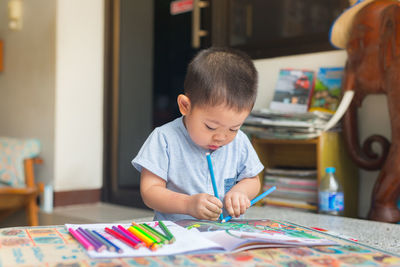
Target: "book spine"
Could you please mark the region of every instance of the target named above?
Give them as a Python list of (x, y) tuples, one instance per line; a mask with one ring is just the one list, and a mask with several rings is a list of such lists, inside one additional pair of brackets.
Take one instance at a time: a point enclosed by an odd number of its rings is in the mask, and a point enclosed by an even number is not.
[(299, 204), (295, 204), (283, 202), (271, 200), (266, 199), (265, 202), (265, 204), (272, 206), (290, 208), (294, 208), (294, 209), (310, 211), (316, 212), (317, 210), (317, 206), (311, 205), (306, 205), (308, 204), (303, 205)]
[(277, 176), (281, 176), (285, 177), (289, 176), (290, 177), (314, 177), (314, 179), (317, 175), (317, 171), (315, 169), (311, 170), (306, 170), (278, 169), (274, 169), (268, 168), (265, 170), (265, 174)]
[(287, 188), (298, 189), (313, 190), (311, 191), (317, 190), (317, 186), (298, 185), (294, 184), (287, 184), (276, 182), (264, 182), (264, 186), (269, 186), (267, 187), (275, 186), (279, 188), (283, 187)]
[(312, 179), (296, 178), (288, 178), (284, 177), (270, 176), (266, 175), (264, 178), (264, 182), (269, 184), (284, 185), (300, 186), (304, 187), (317, 188), (317, 182), (316, 178)]
[[(309, 196), (317, 196), (317, 191), (313, 189), (299, 188), (288, 187), (280, 186), (277, 190), (277, 192), (283, 192), (294, 193), (303, 194)], [(264, 186), (264, 190), (266, 188), (269, 188), (269, 186)]]
[(318, 198), (317, 192), (309, 192), (303, 193), (305, 192), (287, 191), (283, 191), (278, 189), (271, 193), (271, 196), (275, 197), (279, 197), (283, 198), (300, 200), (310, 202), (316, 203)]

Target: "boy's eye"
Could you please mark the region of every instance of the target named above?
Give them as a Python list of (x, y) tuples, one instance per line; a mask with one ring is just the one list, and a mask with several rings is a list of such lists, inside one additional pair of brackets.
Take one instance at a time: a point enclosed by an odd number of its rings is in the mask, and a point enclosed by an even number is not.
[(238, 132), (239, 128), (237, 129), (230, 129), (231, 132)]
[(215, 130), (216, 129), (209, 126), (206, 124), (204, 125), (208, 128), (207, 129), (211, 130)]

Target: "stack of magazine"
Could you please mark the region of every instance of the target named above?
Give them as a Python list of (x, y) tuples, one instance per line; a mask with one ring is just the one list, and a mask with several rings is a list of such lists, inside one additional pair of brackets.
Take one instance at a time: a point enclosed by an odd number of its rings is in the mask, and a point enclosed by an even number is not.
[[(277, 81), (273, 98), (268, 109), (261, 109), (253, 111), (246, 120), (242, 129), (248, 134), (267, 139), (311, 139), (319, 136), (338, 107), (341, 97), (341, 83), (343, 75), (343, 67), (321, 67), (316, 76), (314, 71), (299, 69), (281, 69)], [(330, 130), (332, 131), (340, 130), (340, 123)]]
[(264, 190), (274, 186), (278, 188), (264, 199), (264, 204), (298, 209), (312, 211), (317, 211), (318, 193), (317, 170), (313, 169), (306, 170), (302, 169), (269, 168), (268, 168), (266, 168), (264, 176)]
[[(321, 133), (324, 127), (333, 114), (317, 111), (301, 113), (290, 113), (267, 109), (259, 109), (251, 112), (251, 113), (245, 121), (241, 129), (248, 134), (261, 138), (270, 139), (309, 139), (318, 137)], [(335, 128), (338, 129), (339, 125)]]

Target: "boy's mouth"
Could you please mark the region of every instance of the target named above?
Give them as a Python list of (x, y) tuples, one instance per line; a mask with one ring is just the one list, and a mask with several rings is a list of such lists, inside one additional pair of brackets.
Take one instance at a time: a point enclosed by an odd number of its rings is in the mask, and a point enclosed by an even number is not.
[(209, 145), (209, 149), (211, 150), (215, 150), (219, 148), (219, 146), (211, 145)]

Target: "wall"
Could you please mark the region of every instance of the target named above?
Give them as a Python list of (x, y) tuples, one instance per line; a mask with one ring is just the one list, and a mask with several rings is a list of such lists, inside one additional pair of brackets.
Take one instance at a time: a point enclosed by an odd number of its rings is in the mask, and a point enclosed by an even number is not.
[(43, 166), (37, 166), (37, 179), (46, 183), (53, 183), (56, 191), (88, 189), (98, 189), (102, 187), (103, 127), (103, 73), (104, 43), (104, 1), (94, 0), (45, 0), (23, 1), (23, 27), (21, 31), (12, 31), (8, 29), (7, 0), (0, 0), (0, 37), (4, 42), (5, 70), (0, 75), (0, 136), (27, 137), (36, 137), (43, 143), (41, 156), (44, 160)]
[[(259, 74), (259, 90), (256, 103), (254, 108), (267, 108), (272, 99), (275, 85), (278, 75), (280, 69), (289, 67), (294, 68), (300, 68), (309, 69), (317, 71), (319, 67), (323, 66), (325, 67), (344, 66), (347, 57), (345, 51), (341, 50), (324, 52), (276, 58), (255, 60), (255, 64)], [(367, 137), (373, 134), (380, 134), (386, 137), (390, 140), (390, 125), (387, 105), (386, 100), (386, 96), (380, 95), (371, 95), (366, 97), (361, 108), (359, 110), (358, 116), (360, 140), (363, 142)], [(380, 171), (370, 171), (360, 170), (359, 207), (359, 216), (365, 218), (369, 209), (372, 189)], [(378, 152), (380, 151), (378, 147), (373, 148)]]
[(37, 168), (37, 176), (46, 183), (53, 179), (54, 165), (54, 134), (55, 108), (54, 104), (55, 94), (55, 14), (56, 2), (52, 0), (46, 0), (24, 1), (24, 8), (23, 27), (21, 31), (12, 31), (8, 29), (8, 0), (0, 0), (0, 37), (4, 42), (4, 72), (0, 73), (0, 136), (5, 136), (27, 138), (37, 138), (41, 141), (42, 149), (41, 156), (46, 162)]
[(56, 191), (61, 191), (81, 189), (97, 189), (102, 187), (103, 163), (103, 72), (104, 46), (104, 1), (94, 0), (57, 0), (56, 45), (57, 49), (56, 58), (56, 73), (55, 104), (56, 108), (55, 119), (55, 146), (54, 187)]

